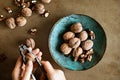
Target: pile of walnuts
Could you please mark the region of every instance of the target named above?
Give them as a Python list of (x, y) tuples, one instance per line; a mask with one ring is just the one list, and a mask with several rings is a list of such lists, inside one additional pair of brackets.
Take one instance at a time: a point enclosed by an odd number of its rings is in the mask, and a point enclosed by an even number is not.
[(64, 33), (63, 38), (65, 42), (60, 46), (60, 48), (61, 52), (65, 55), (70, 55), (71, 53), (74, 58), (74, 61), (81, 61), (79, 62), (84, 63), (86, 61), (91, 61), (92, 59), (92, 54), (94, 53), (93, 48), (92, 48), (94, 44), (93, 40), (95, 39), (95, 35), (94, 32), (89, 29), (87, 29), (83, 30), (82, 24), (80, 22), (76, 22), (78, 23), (74, 23), (70, 28), (70, 31)]
[[(52, 1), (50, 0), (42, 0), (39, 2), (36, 0), (31, 0), (27, 1), (23, 0), (14, 0), (15, 5), (19, 8), (20, 12), (18, 13), (20, 14), (14, 17), (4, 18), (4, 16), (2, 15), (0, 15), (0, 21), (5, 20), (6, 25), (11, 29), (15, 29), (17, 27), (15, 26), (20, 26), (21, 27), (26, 25), (27, 21), (26, 17), (28, 17), (32, 16), (32, 13), (35, 12), (40, 15), (45, 16), (43, 17), (48, 17), (49, 15), (49, 13), (45, 8), (44, 4), (48, 4)], [(10, 7), (6, 7), (8, 8), (4, 8), (6, 9), (8, 13), (13, 13), (13, 11)]]

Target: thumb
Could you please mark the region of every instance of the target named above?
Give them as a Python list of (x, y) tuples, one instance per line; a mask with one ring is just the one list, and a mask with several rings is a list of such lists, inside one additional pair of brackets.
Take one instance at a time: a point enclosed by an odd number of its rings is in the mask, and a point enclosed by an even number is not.
[(49, 74), (50, 74), (54, 72), (54, 68), (53, 67), (50, 63), (49, 61), (41, 61), (41, 63), (42, 63), (44, 68), (48, 75)]
[(28, 61), (25, 68), (25, 72), (22, 80), (30, 80), (31, 75), (33, 68), (33, 64), (31, 60), (28, 60)]

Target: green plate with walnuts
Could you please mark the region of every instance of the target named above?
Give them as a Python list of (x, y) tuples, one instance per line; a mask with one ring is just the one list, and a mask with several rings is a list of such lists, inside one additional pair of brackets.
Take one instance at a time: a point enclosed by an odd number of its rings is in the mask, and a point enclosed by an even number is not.
[(52, 57), (55, 61), (57, 63), (61, 66), (68, 69), (73, 70), (85, 70), (89, 69), (97, 64), (102, 58), (105, 52), (106, 46), (106, 36), (104, 31), (101, 25), (94, 19), (86, 15), (80, 14), (73, 14), (62, 18), (55, 23), (53, 27), (49, 36), (49, 47), (50, 53)]

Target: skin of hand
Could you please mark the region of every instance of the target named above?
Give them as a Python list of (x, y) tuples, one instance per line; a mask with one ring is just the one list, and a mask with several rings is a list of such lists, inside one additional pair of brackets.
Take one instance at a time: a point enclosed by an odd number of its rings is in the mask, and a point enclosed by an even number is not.
[[(14, 69), (13, 68), (12, 76), (12, 80), (30, 80), (31, 78), (31, 73), (34, 72), (35, 72), (36, 68), (37, 70), (38, 64), (36, 62), (34, 63), (30, 60), (28, 60), (26, 64), (27, 65), (23, 64), (22, 59), (22, 57), (19, 57), (17, 61)], [(36, 49), (32, 51), (38, 56), (39, 60), (41, 60), (42, 52), (41, 53), (39, 49)], [(34, 68), (33, 69), (33, 67), (34, 67)]]
[(47, 73), (48, 80), (66, 80), (64, 73), (62, 70), (56, 69), (53, 68), (49, 61), (42, 61), (42, 65), (43, 63), (44, 68)]
[[(34, 63), (30, 60), (27, 61), (26, 65), (22, 63), (22, 57), (19, 57), (17, 61), (14, 69), (12, 73), (12, 80), (31, 80), (31, 74), (33, 71), (33, 74), (38, 67), (38, 64), (36, 62)], [(54, 69), (50, 63), (51, 62), (45, 61), (41, 61), (44, 68), (47, 74), (48, 80), (66, 80), (65, 76), (63, 71), (58, 69)], [(42, 53), (41, 53), (39, 49), (36, 49), (32, 51), (38, 56), (39, 60), (41, 60)], [(40, 80), (42, 80), (44, 79), (41, 79), (41, 75), (40, 78)]]

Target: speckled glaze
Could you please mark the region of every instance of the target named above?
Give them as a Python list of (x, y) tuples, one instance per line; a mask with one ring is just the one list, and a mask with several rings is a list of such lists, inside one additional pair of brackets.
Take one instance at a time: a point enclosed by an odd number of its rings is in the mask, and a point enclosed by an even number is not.
[[(104, 54), (106, 47), (106, 36), (104, 31), (100, 24), (97, 22), (92, 18), (88, 16), (80, 14), (71, 14), (73, 15), (69, 15), (61, 19), (57, 22), (56, 23), (53, 27), (49, 36), (49, 46), (50, 52), (53, 58), (56, 62), (57, 63), (61, 66), (68, 69), (73, 70), (86, 70), (96, 65), (102, 58)], [(86, 61), (85, 63), (80, 63), (79, 61), (75, 62), (71, 59), (73, 59), (72, 56), (68, 56), (68, 57), (63, 55), (63, 54), (60, 50), (60, 46), (64, 41), (62, 37), (65, 32), (70, 30), (70, 26), (74, 23), (77, 23), (75, 22), (80, 22), (83, 26), (83, 30), (87, 28), (88, 28), (93, 31), (94, 31), (95, 35), (96, 35), (96, 39), (94, 40), (94, 44), (93, 48), (95, 53), (93, 54), (93, 58), (91, 62)]]

